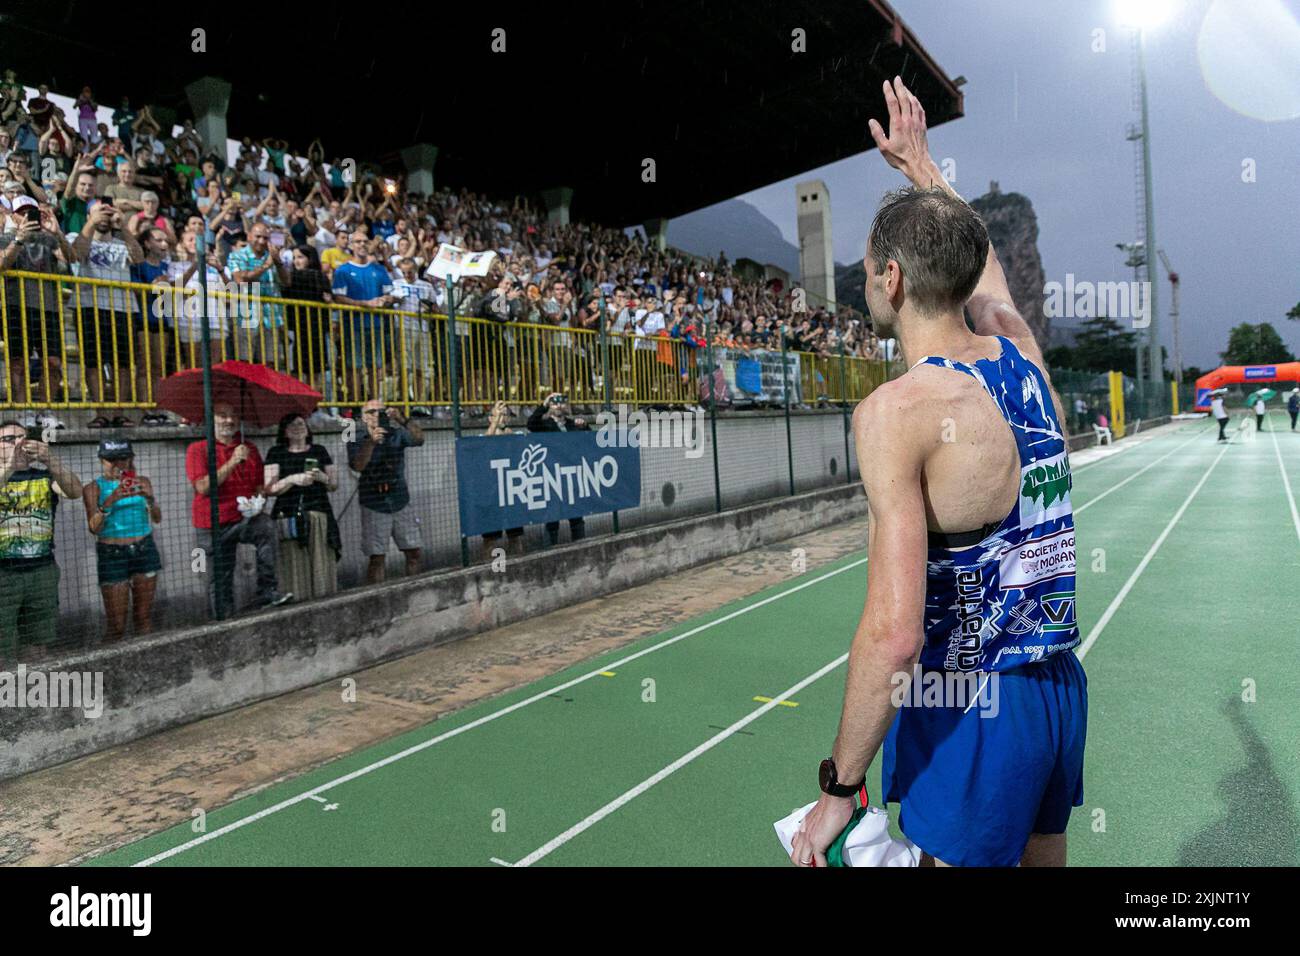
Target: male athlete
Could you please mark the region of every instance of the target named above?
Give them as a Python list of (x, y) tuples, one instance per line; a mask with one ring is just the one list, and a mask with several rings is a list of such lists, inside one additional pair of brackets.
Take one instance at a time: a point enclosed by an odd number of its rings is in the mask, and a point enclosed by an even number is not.
[[(872, 119), (870, 129), (883, 157), (914, 185), (886, 197), (872, 225), (866, 256), (866, 296), (877, 335), (897, 337), (911, 371), (875, 390), (854, 412), (857, 452), (870, 506), (868, 595), (849, 655), (844, 707), (832, 755), (819, 770), (823, 794), (793, 842), (793, 863), (826, 866), (825, 851), (849, 820), (867, 768), (883, 743), (883, 800), (901, 804), (900, 828), (923, 852), (922, 865), (1065, 865), (1065, 830), (1072, 806), (1081, 805), (1087, 679), (1072, 649), (1080, 642), (1074, 611), (1074, 534), (1065, 432), (1035, 338), (1014, 306), (982, 220), (948, 186), (928, 152), (924, 110), (898, 77), (885, 85), (890, 131)], [(918, 659), (922, 670), (972, 675), (977, 682), (995, 681), (999, 707), (894, 705), (895, 675), (911, 675)], [(975, 331), (967, 328), (962, 306), (969, 311)]]

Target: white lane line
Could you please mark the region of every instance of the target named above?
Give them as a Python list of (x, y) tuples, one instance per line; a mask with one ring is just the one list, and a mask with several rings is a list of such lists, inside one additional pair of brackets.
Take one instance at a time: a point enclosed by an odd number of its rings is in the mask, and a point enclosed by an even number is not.
[(531, 697), (499, 710), (352, 772), (327, 782), (311, 790), (271, 806), (136, 863), (136, 867), (150, 866), (272, 815), (308, 799), (316, 799), (318, 794), (382, 768), (467, 731), (485, 724), (611, 670), (808, 587), (866, 563), (865, 557), (834, 570), (694, 628), (558, 686), (543, 691)]
[(310, 795), (310, 799), (321, 803), (325, 803), (327, 802), (326, 798), (314, 795)]
[(363, 776), (541, 700), (654, 652), (864, 564), (868, 559), (864, 557), (698, 626), (559, 685), (546, 690), (344, 775), (169, 849), (136, 863), (136, 867), (150, 866), (234, 831), (308, 799), (315, 799), (318, 794)]
[[(727, 739), (746, 726), (846, 661), (849, 655), (844, 654), (801, 681), (782, 694), (757, 709), (613, 800), (517, 862), (514, 866), (526, 867), (542, 859), (674, 773)], [(1075, 511), (1080, 511), (1131, 481), (1202, 436), (1198, 435), (1176, 447)], [(1138, 575), (1167, 535), (1210, 473), (1205, 475), (1143, 561), (1139, 569), (1125, 586), (1125, 595)], [(1088, 642), (1093, 641), (1100, 630), (1095, 628)], [(1117, 604), (1107, 611), (1107, 619), (1114, 611)], [(1081, 659), (1086, 653), (1086, 648), (1079, 653)]]
[(1192, 502), (1226, 452), (1225, 445), (1197, 483), (1112, 601), (1100, 619), (1094, 626), (1083, 643), (1075, 652), (1081, 662), (1095, 643), (1113, 616), (1126, 598), (1136, 582)]
[(1281, 455), (1275, 430), (1270, 429), (1276, 459), (1280, 468), (1294, 527), (1298, 538), (1300, 538), (1300, 516), (1298, 512), (1294, 493)]
[(1120, 488), (1139, 477), (1144, 473), (1193, 442), (1201, 440), (1202, 435), (1195, 435), (1189, 440), (1178, 445), (1165, 454), (1151, 462), (1136, 472), (1090, 500), (1084, 504), (1074, 509), (1074, 514), (1078, 514)]
[(846, 652), (800, 681), (772, 700), (753, 711), (596, 811), (517, 862), (514, 866), (527, 867), (548, 855), (669, 776), (696, 759), (762, 716), (845, 662), (849, 658)]
[(513, 867), (514, 864), (496, 857), (491, 857), (489, 861), (500, 866), (509, 867)]

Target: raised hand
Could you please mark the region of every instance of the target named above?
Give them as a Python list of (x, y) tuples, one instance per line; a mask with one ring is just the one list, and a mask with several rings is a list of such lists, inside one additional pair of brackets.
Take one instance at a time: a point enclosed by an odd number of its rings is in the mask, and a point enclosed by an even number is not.
[(928, 185), (932, 163), (927, 143), (925, 111), (920, 102), (907, 88), (899, 76), (891, 82), (886, 81), (883, 86), (888, 113), (889, 128), (887, 133), (876, 119), (869, 120), (869, 130), (883, 158), (915, 183)]

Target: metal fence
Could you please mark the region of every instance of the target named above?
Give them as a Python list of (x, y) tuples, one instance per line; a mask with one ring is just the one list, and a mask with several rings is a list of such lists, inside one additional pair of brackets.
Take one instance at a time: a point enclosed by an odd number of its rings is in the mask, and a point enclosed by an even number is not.
[[(232, 359), (261, 363), (304, 380), (324, 396), (323, 406), (354, 406), (379, 395), (398, 407), (490, 406), (497, 401), (530, 402), (554, 390), (567, 393), (577, 405), (602, 403), (608, 379), (611, 400), (635, 405), (700, 403), (704, 349), (670, 336), (648, 337), (536, 324), (504, 324), (485, 319), (297, 300), (262, 294), (254, 285), (213, 284), (204, 298), (197, 283), (157, 285), (10, 271), (0, 289), (4, 399), (0, 408), (100, 409), (153, 409), (158, 382), (169, 373), (201, 367), (203, 326), (207, 324), (214, 363)], [(852, 356), (798, 354), (803, 393), (830, 402), (858, 401), (886, 376), (885, 363)], [(451, 353), (461, 373), (453, 388)]]
[[(30, 450), (31, 459), (7, 470), (0, 491), (0, 665), (228, 616), (260, 605), (271, 589), (307, 601), (386, 578), (491, 559), (499, 547), (516, 552), (548, 547), (577, 534), (605, 534), (857, 479), (849, 422), (852, 407), (890, 374), (884, 363), (846, 356), (764, 350), (761, 354), (595, 330), (502, 324), (474, 317), (435, 315), (252, 295), (227, 287), (161, 286), (9, 271), (0, 282), (5, 398), (0, 404), (0, 442)], [(221, 487), (230, 472), (201, 446), (215, 443), (211, 413), (196, 425), (92, 431), (12, 424), (41, 409), (146, 409), (154, 407), (160, 380), (174, 372), (216, 365), (228, 358), (258, 363), (306, 381), (324, 395), (323, 405), (354, 406), (379, 396), (397, 412), (446, 407), (444, 417), (417, 417), (397, 426), (412, 437), (399, 472), (409, 492), (405, 537), (384, 526), (375, 556), (375, 513), (366, 504), (358, 449), (365, 436), (363, 421), (337, 419), (309, 426), (300, 458), (319, 468), (326, 486), (324, 509), (299, 523), (284, 520), (275, 495), (257, 517), (222, 517), (211, 529), (212, 498), (195, 486)], [(551, 392), (565, 392), (577, 414), (688, 407), (698, 423), (694, 446), (642, 448), (641, 506), (556, 530), (538, 526), (468, 539), (459, 532), (455, 439), (472, 431), (460, 410), (510, 402), (510, 430), (525, 430), (529, 413)], [(244, 424), (222, 455), (243, 444), (259, 486), (291, 474), (285, 434)], [(132, 441), (130, 461), (105, 459), (101, 438)], [(114, 514), (129, 498), (147, 498), (132, 523)], [(113, 498), (127, 470), (140, 495)], [(744, 415), (728, 414), (728, 405), (754, 407)]]

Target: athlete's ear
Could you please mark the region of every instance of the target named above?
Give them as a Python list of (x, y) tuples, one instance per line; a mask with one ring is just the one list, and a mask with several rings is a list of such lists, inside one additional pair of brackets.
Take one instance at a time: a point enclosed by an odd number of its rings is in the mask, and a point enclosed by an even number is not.
[(900, 266), (896, 260), (891, 259), (887, 261), (885, 273), (885, 289), (890, 302), (897, 308), (897, 299), (901, 297), (903, 285), (903, 278)]

